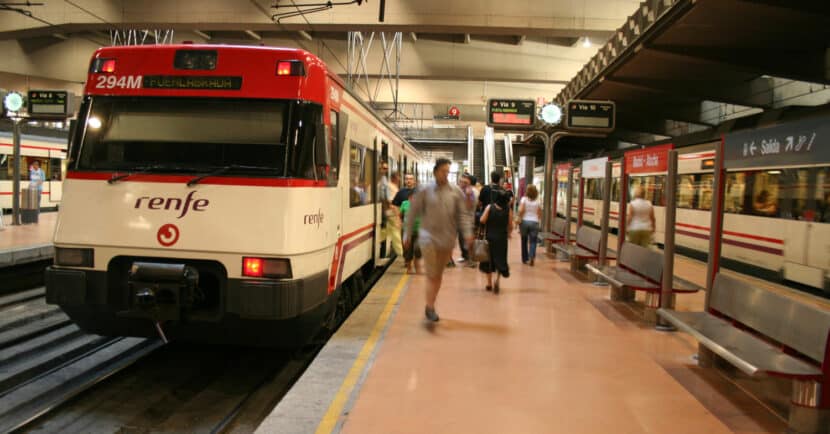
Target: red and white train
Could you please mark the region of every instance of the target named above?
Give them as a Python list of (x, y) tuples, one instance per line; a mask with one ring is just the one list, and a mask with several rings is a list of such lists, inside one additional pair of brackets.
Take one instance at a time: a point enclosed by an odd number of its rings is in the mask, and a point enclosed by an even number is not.
[[(830, 166), (819, 164), (783, 167), (761, 167), (728, 171), (726, 179), (722, 257), (724, 265), (774, 281), (792, 282), (814, 288), (820, 293), (830, 297)], [(677, 208), (675, 233), (678, 251), (705, 260), (710, 232), (710, 213), (713, 197), (713, 167), (715, 141), (678, 149), (678, 175)], [(630, 192), (637, 184), (644, 187), (647, 199), (655, 205), (656, 226), (654, 242), (662, 244), (664, 239), (665, 189), (666, 173), (629, 175)], [(602, 214), (602, 179), (585, 179), (582, 222), (600, 227)], [(620, 160), (616, 160), (613, 166), (609, 227), (618, 229)], [(558, 180), (557, 214), (564, 216), (567, 184), (567, 178)], [(572, 200), (572, 218), (577, 220), (578, 188), (574, 188)], [(574, 187), (579, 186), (579, 167), (575, 170)], [(542, 179), (542, 168), (536, 168), (535, 179)], [(760, 200), (762, 192), (766, 192), (766, 200)]]
[(296, 345), (353, 304), (363, 290), (363, 275), (381, 263), (381, 210), (378, 202), (379, 164), (386, 161), (391, 171), (416, 174), (421, 160), (414, 148), (348, 90), (317, 56), (303, 50), (263, 47), (184, 45), (101, 48), (94, 54), (75, 133), (70, 142), (70, 159), (55, 237), (55, 264), (47, 270), (47, 301), (58, 305), (86, 331), (106, 335), (152, 336), (161, 333), (168, 338), (271, 346)]
[[(21, 136), (21, 188), (29, 188), (29, 169), (34, 161), (38, 161), (46, 177), (42, 190), (42, 195), (40, 204), (41, 208), (57, 208), (62, 198), (62, 181), (66, 163), (67, 142), (65, 138), (39, 136), (25, 134)], [(0, 209), (11, 211), (13, 204), (13, 170), (14, 166), (13, 149), (13, 139), (11, 133), (0, 132)]]

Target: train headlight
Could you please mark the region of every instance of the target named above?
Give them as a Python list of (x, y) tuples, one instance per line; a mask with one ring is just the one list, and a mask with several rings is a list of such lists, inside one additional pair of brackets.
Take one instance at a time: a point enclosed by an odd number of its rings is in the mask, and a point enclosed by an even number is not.
[(289, 259), (260, 258), (254, 257), (243, 257), (242, 270), (242, 275), (249, 277), (284, 278), (291, 278), (292, 274)]
[(89, 248), (66, 248), (56, 247), (55, 252), (55, 264), (61, 266), (94, 267), (94, 250)]

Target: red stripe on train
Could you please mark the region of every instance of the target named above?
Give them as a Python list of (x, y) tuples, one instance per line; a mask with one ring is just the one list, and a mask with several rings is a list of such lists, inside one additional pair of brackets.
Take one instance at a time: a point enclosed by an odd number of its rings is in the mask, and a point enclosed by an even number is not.
[[(734, 236), (746, 238), (755, 240), (768, 242), (783, 245), (784, 243), (783, 239), (778, 239), (749, 234), (739, 232), (729, 231), (724, 230), (724, 234)], [(677, 226), (681, 227), (685, 227), (704, 231), (709, 232), (709, 228), (707, 227), (682, 223), (676, 223)]]
[[(250, 186), (279, 187), (324, 187), (328, 186), (326, 180), (315, 181), (315, 180), (295, 178), (259, 178), (239, 177), (211, 176), (200, 181), (200, 184), (215, 185)], [(184, 184), (198, 175), (172, 175), (150, 174), (134, 174), (118, 182), (140, 182), (163, 183), (180, 183)], [(70, 179), (95, 180), (107, 180), (113, 177), (128, 172), (86, 172), (70, 171), (65, 178)]]
[[(723, 243), (739, 247), (762, 252), (779, 256), (783, 256), (783, 250), (774, 248), (747, 243), (740, 241), (724, 238)], [(709, 235), (680, 230), (678, 229), (675, 233), (705, 240), (709, 240)]]

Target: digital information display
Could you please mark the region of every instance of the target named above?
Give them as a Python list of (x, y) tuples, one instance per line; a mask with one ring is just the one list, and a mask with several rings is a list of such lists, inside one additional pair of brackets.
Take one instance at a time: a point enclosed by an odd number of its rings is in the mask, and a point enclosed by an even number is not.
[(569, 102), (567, 106), (566, 115), (567, 122), (565, 126), (569, 129), (608, 130), (613, 130), (615, 126), (615, 103), (610, 101), (575, 100)]
[(487, 122), (488, 126), (505, 128), (522, 129), (532, 128), (534, 123), (535, 113), (535, 102), (531, 100), (506, 100), (492, 99), (488, 101), (488, 117)]
[(28, 93), (28, 111), (30, 115), (66, 115), (67, 111), (68, 91), (38, 90), (30, 90)]
[(210, 90), (237, 90), (241, 89), (242, 83), (242, 77), (204, 76), (143, 76), (142, 84), (144, 88), (161, 89), (187, 89)]

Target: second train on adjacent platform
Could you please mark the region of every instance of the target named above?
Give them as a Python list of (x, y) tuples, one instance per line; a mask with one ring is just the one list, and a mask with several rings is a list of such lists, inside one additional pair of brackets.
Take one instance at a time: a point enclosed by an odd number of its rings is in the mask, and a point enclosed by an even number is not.
[[(788, 167), (760, 167), (727, 172), (724, 209), (724, 232), (722, 254), (726, 265), (773, 281), (792, 282), (814, 288), (830, 297), (830, 166), (822, 165)], [(705, 260), (710, 232), (710, 213), (713, 197), (714, 142), (678, 149), (678, 174), (677, 209), (675, 231), (678, 250)], [(666, 173), (629, 175), (629, 198), (635, 186), (643, 186), (648, 200), (654, 204), (657, 223), (653, 242), (663, 243)], [(602, 179), (585, 179), (582, 219), (587, 224), (600, 227), (602, 214)], [(616, 160), (613, 166), (609, 227), (614, 231), (618, 228), (620, 191), (620, 161)], [(559, 178), (557, 188), (557, 214), (564, 217), (567, 179)], [(575, 170), (572, 204), (572, 219), (577, 219), (579, 172), (578, 165)], [(543, 167), (535, 169), (535, 180), (543, 179)]]

